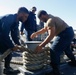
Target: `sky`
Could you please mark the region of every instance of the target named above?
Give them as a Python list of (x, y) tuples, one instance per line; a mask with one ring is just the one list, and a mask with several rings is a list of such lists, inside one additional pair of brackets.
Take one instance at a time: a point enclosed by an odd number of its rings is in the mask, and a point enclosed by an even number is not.
[[(7, 14), (12, 14), (16, 13), (19, 7), (25, 7), (29, 10), (32, 9), (30, 8), (34, 6), (37, 7), (37, 11), (36, 14), (37, 14), (39, 10), (46, 10), (48, 14), (53, 14), (51, 15), (57, 16), (63, 19), (67, 24), (71, 26), (75, 29), (76, 29), (76, 0), (0, 0), (0, 16)], [(38, 24), (39, 20), (37, 17), (37, 22)]]

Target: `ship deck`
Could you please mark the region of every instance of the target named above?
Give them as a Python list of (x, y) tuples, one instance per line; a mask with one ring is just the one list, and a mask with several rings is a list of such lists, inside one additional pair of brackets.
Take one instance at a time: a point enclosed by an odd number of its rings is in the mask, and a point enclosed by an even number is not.
[[(18, 69), (20, 72), (21, 73), (15, 74), (2, 74), (4, 75), (37, 75), (35, 74), (36, 73), (42, 72), (44, 71), (42, 70), (40, 70), (37, 72), (37, 71), (34, 73), (35, 72), (26, 71), (30, 73), (29, 74), (25, 74), (25, 71), (24, 74), (22, 73), (21, 72), (19, 68), (22, 68), (23, 64), (22, 66), (22, 52), (13, 52), (13, 57), (11, 63), (11, 67), (14, 69)], [(62, 74), (63, 75), (76, 75), (76, 67), (72, 67), (67, 64), (67, 62), (63, 63), (59, 66), (61, 66), (60, 70)], [(2, 61), (2, 65), (4, 68), (4, 64), (3, 66), (4, 62), (5, 61)], [(48, 69), (48, 71), (50, 70), (52, 69)], [(44, 73), (43, 75), (45, 75)], [(42, 75), (42, 74), (41, 73), (41, 75)]]

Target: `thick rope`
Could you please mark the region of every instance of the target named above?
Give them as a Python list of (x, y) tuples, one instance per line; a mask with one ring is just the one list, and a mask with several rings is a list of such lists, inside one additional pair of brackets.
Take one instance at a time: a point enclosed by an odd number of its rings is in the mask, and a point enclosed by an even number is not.
[[(51, 49), (49, 47), (45, 47), (43, 51), (43, 52), (37, 54), (32, 51), (33, 50), (27, 49), (25, 47), (25, 51), (23, 53), (23, 65), (25, 69), (30, 70), (36, 70), (41, 69), (45, 67), (45, 64), (47, 64), (47, 59), (50, 59), (48, 57), (49, 53), (47, 52)], [(50, 62), (49, 63), (50, 65)]]

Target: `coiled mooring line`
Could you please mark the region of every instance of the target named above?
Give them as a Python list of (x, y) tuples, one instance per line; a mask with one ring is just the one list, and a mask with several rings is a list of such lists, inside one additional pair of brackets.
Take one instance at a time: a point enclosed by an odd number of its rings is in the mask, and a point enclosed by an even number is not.
[[(27, 49), (22, 53), (23, 57), (23, 65), (25, 69), (30, 70), (36, 70), (41, 69), (45, 67), (45, 63), (47, 66), (47, 60), (50, 60), (50, 58), (48, 58), (48, 53), (49, 55), (48, 51), (51, 49), (49, 47), (45, 47), (47, 48), (44, 48), (43, 52), (37, 54), (32, 51), (33, 50)], [(49, 63), (50, 65), (50, 62)]]

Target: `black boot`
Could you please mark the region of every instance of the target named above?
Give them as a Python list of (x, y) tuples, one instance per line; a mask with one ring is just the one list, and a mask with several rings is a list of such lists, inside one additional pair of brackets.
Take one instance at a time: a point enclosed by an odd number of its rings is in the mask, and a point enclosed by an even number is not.
[(7, 69), (6, 67), (3, 71), (4, 74), (17, 74), (21, 72), (18, 70), (14, 70), (13, 68), (9, 67)]
[(54, 75), (60, 75), (60, 72), (57, 64), (51, 63), (51, 67), (52, 65)]
[(69, 65), (73, 67), (76, 67), (76, 60), (68, 62)]
[(52, 64), (51, 62), (51, 65), (53, 69), (50, 73), (46, 73), (45, 75), (61, 75), (58, 67), (56, 64)]

